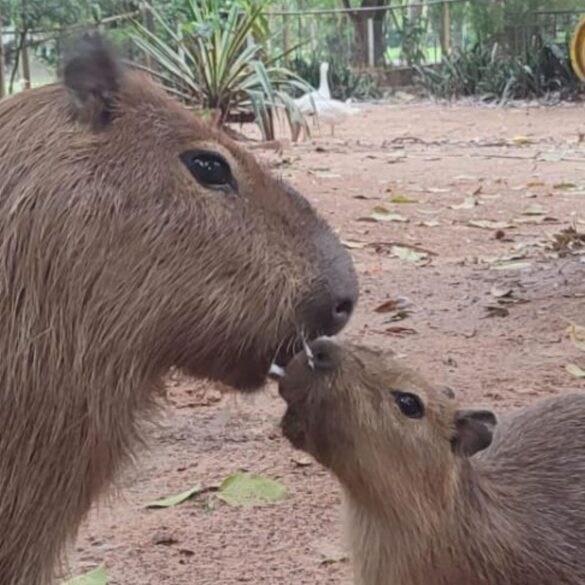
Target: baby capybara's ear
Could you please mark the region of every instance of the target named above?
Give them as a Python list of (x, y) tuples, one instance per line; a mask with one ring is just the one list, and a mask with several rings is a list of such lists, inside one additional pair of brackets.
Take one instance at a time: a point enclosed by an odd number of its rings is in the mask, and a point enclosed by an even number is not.
[(454, 453), (463, 456), (471, 456), (480, 451), (489, 447), (492, 441), (494, 429), (497, 424), (497, 418), (493, 412), (486, 410), (460, 410), (456, 412), (455, 423), (455, 434), (451, 441)]
[(122, 74), (122, 69), (113, 52), (98, 33), (87, 33), (71, 52), (63, 71), (63, 82), (72, 95), (79, 119), (88, 124), (95, 130), (101, 129), (108, 125), (113, 118), (115, 98), (118, 91)]

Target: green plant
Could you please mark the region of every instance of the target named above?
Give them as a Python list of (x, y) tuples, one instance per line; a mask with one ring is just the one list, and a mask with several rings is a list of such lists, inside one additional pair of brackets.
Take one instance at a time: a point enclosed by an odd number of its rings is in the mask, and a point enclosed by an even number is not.
[(162, 70), (160, 76), (167, 85), (189, 103), (215, 112), (213, 119), (218, 126), (222, 126), (232, 117), (246, 112), (252, 113), (265, 140), (274, 139), (274, 113), (284, 112), (291, 128), (306, 123), (290, 95), (296, 90), (310, 91), (310, 86), (296, 74), (278, 64), (285, 55), (268, 56), (267, 46), (270, 36), (262, 3), (235, 1), (228, 4), (219, 0), (184, 0), (183, 6), (186, 17), (176, 32), (157, 11), (150, 7), (155, 20), (164, 35), (159, 35), (136, 22), (134, 40), (138, 47), (153, 58)]
[(400, 50), (403, 58), (408, 66), (419, 65), (423, 63), (426, 59), (426, 55), (424, 49), (425, 38), (428, 24), (426, 19), (421, 16), (417, 18), (411, 18), (406, 10), (402, 13), (401, 18), (392, 10), (391, 15), (396, 30), (399, 31), (400, 43)]
[(503, 102), (510, 99), (528, 99), (548, 97), (554, 94), (561, 99), (573, 99), (583, 93), (583, 86), (572, 70), (567, 46), (560, 46), (548, 39), (534, 38), (531, 46), (519, 57), (508, 55), (502, 52), (498, 44), (478, 43), (468, 50), (461, 50), (444, 59), (442, 64), (436, 67), (417, 67), (417, 81), (433, 97), (452, 99), (468, 96), (477, 96), (486, 101), (498, 101)]

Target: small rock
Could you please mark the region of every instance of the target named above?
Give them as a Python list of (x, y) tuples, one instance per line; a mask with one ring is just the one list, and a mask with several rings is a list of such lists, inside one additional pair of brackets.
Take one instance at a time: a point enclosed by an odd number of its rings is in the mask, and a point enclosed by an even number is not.
[(178, 541), (170, 531), (164, 530), (158, 530), (154, 535), (152, 539), (152, 543), (156, 545), (162, 545), (169, 546), (178, 543)]

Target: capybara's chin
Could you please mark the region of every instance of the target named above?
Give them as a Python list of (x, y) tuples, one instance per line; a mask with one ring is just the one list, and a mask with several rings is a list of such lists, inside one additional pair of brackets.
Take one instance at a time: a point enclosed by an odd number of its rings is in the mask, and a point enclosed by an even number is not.
[(206, 378), (212, 381), (219, 382), (228, 386), (235, 390), (242, 392), (253, 392), (259, 390), (266, 383), (271, 361), (267, 354), (264, 359), (251, 357), (248, 359), (239, 359), (227, 362), (214, 364), (207, 363), (202, 365), (198, 362), (189, 364), (181, 364), (180, 369), (190, 376), (197, 378)]
[(292, 445), (296, 449), (308, 451), (306, 428), (303, 422), (303, 415), (302, 411), (298, 406), (288, 406), (281, 422), (281, 429), (284, 436)]

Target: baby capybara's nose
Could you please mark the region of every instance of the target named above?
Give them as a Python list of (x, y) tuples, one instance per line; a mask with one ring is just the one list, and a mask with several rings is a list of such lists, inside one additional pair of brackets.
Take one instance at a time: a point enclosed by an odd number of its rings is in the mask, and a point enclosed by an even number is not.
[(330, 339), (326, 338), (319, 338), (310, 344), (308, 349), (306, 352), (308, 360), (314, 370), (321, 372), (331, 372), (336, 368), (339, 362), (341, 349), (337, 343)]

